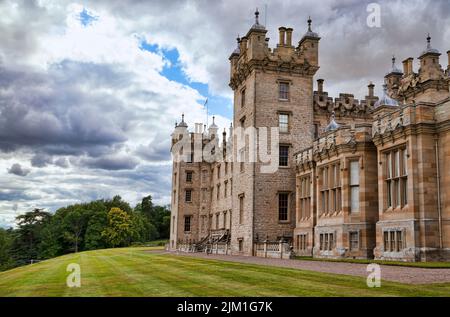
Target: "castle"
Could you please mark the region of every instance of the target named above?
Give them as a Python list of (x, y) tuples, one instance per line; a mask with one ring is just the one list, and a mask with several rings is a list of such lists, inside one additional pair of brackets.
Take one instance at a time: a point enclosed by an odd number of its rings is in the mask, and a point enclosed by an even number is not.
[[(419, 58), (421, 68), (415, 73), (413, 57), (403, 61), (403, 71), (399, 70), (393, 57), (392, 67), (386, 75), (383, 96), (374, 96), (374, 85), (370, 82), (365, 100), (356, 100), (352, 94), (341, 94), (333, 100), (324, 89), (324, 81), (319, 78), (315, 92), (313, 78), (319, 68), (319, 35), (313, 32), (309, 18), (307, 31), (296, 46), (292, 43), (293, 28), (280, 27), (278, 45), (270, 49), (266, 28), (259, 23), (257, 10), (254, 24), (245, 36), (237, 39), (238, 45), (230, 57), (230, 86), (234, 92), (233, 127), (220, 133), (214, 121), (209, 128), (197, 123), (192, 133), (183, 118), (172, 133), (173, 174), (170, 249), (284, 258), (294, 255), (324, 258), (347, 258), (410, 261), (450, 261), (450, 52), (446, 71), (440, 66), (440, 52), (431, 46), (431, 38), (427, 37), (427, 45)], [(255, 137), (250, 131), (260, 132), (275, 127), (278, 135), (267, 132), (269, 143), (277, 139), (276, 148), (266, 147), (277, 163), (276, 170), (269, 172), (263, 170), (269, 164), (259, 158)]]

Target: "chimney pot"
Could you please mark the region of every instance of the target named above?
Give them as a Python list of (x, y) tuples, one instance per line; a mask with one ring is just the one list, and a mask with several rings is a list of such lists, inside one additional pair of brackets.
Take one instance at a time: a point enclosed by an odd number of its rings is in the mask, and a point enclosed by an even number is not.
[(285, 36), (286, 28), (284, 27), (280, 27), (279, 30), (279, 44), (280, 46), (284, 46), (285, 44)]
[(369, 85), (368, 84), (369, 93), (369, 97), (374, 97), (374, 88), (375, 86), (371, 81)]
[(286, 31), (286, 45), (290, 47), (291, 45), (292, 47), (292, 37), (293, 29), (291, 28), (287, 28)]
[(324, 81), (323, 79), (319, 79), (317, 80), (318, 86), (318, 91), (319, 93), (323, 93), (323, 85)]

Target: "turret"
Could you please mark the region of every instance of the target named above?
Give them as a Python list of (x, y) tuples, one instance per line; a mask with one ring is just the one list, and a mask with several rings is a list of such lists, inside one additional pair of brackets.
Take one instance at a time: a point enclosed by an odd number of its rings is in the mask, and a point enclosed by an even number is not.
[(182, 119), (180, 123), (179, 124), (175, 123), (175, 127), (173, 132), (171, 136), (172, 136), (172, 146), (184, 137), (184, 135), (187, 135), (188, 133), (188, 126), (184, 120), (184, 114), (182, 114)]
[(248, 41), (247, 54), (247, 60), (256, 59), (263, 59), (265, 55), (266, 47), (266, 35), (267, 31), (265, 27), (259, 23), (259, 12), (256, 8), (255, 17), (255, 22), (250, 29), (245, 37)]
[(439, 59), (440, 55), (441, 55), (437, 49), (432, 48), (431, 43), (431, 37), (428, 33), (427, 42), (427, 47), (425, 51), (421, 55), (419, 58), (420, 62), (420, 67), (419, 72), (420, 82), (424, 82), (428, 80), (437, 80), (442, 79), (443, 71), (439, 63)]
[(218, 134), (218, 127), (215, 123), (215, 118), (213, 115), (213, 123), (209, 126), (208, 130), (209, 134), (209, 136), (211, 140), (217, 138)]
[(385, 75), (385, 84), (387, 85), (388, 93), (396, 95), (400, 86), (401, 82), (401, 78), (403, 77), (403, 72), (399, 69), (397, 68), (396, 63), (396, 59), (394, 55), (392, 58), (392, 67), (390, 71)]
[(304, 54), (305, 58), (311, 65), (315, 66), (319, 66), (319, 59), (318, 55), (319, 49), (319, 44), (320, 38), (318, 34), (312, 31), (312, 26), (311, 28), (312, 21), (310, 17), (308, 20), (308, 30), (302, 38), (299, 43), (299, 48)]

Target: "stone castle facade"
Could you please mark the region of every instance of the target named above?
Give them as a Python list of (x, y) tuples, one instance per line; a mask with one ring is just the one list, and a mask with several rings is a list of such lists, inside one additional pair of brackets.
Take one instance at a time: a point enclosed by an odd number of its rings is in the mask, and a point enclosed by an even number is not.
[[(450, 261), (450, 65), (444, 71), (440, 64), (440, 52), (431, 47), (431, 37), (427, 38), (427, 46), (419, 56), (420, 67), (416, 73), (413, 68), (413, 57), (403, 61), (403, 71), (398, 69), (393, 58), (392, 69), (386, 74), (383, 97), (374, 96), (374, 85), (370, 83), (365, 100), (356, 100), (352, 94), (342, 94), (333, 100), (324, 89), (324, 80), (317, 80), (317, 91), (314, 91), (314, 76), (319, 68), (319, 35), (312, 31), (310, 19), (308, 29), (296, 47), (292, 42), (293, 29), (280, 26), (278, 45), (270, 49), (265, 27), (259, 24), (256, 11), (256, 21), (245, 36), (238, 39), (238, 46), (230, 56), (230, 86), (234, 92), (233, 128), (220, 134), (215, 122), (207, 128), (198, 123), (191, 132), (184, 119), (176, 126), (172, 137), (173, 169), (170, 249), (262, 256), (287, 257), (295, 255), (325, 258), (370, 258), (406, 261)], [(253, 140), (246, 131), (250, 128), (262, 129), (272, 127), (279, 128), (277, 148), (269, 150), (277, 159), (277, 170), (271, 173), (261, 172), (267, 163), (260, 160), (251, 161)], [(201, 151), (213, 154), (213, 160), (202, 157)], [(179, 147), (181, 139), (190, 146)], [(447, 55), (450, 64), (450, 50)]]

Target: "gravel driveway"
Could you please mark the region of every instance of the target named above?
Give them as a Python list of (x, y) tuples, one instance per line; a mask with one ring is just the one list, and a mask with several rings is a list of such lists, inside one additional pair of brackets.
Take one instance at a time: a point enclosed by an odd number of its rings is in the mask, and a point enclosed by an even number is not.
[[(166, 252), (173, 255), (195, 257), (208, 259), (242, 263), (264, 265), (288, 268), (313, 271), (327, 273), (340, 274), (367, 277), (369, 273), (366, 270), (368, 265), (362, 264), (337, 262), (317, 261), (292, 260), (278, 259), (272, 259), (256, 257), (221, 255), (207, 255), (203, 253)], [(450, 283), (450, 269), (432, 269), (408, 267), (381, 265), (381, 276), (382, 280), (411, 284)]]

